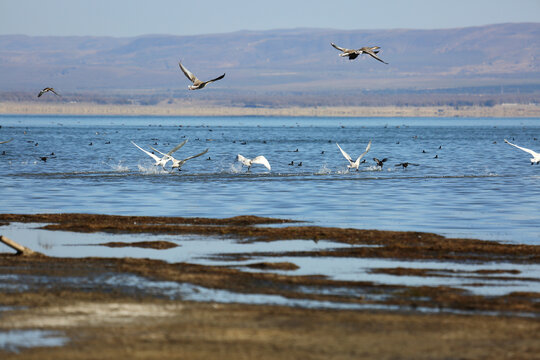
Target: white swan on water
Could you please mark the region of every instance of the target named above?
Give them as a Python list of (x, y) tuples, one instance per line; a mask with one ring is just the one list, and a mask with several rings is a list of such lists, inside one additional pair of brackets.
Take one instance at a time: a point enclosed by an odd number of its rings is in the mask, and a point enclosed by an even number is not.
[[(134, 145), (139, 149), (155, 160), (155, 166), (161, 166), (164, 168), (167, 163), (167, 162), (171, 160), (171, 155), (183, 146), (184, 146), (187, 141), (188, 140), (186, 140), (176, 146), (166, 154), (164, 154), (158, 151), (159, 153), (163, 155), (161, 158), (154, 154), (146, 150), (145, 150), (132, 141), (130, 142)], [(156, 151), (158, 150), (153, 149)]]
[(358, 171), (360, 163), (361, 158), (364, 156), (368, 153), (371, 147), (371, 140), (370, 140), (367, 146), (365, 151), (355, 160), (357, 161), (353, 161), (349, 154), (344, 151), (339, 145), (337, 142), (336, 144), (344, 157), (348, 160), (349, 164), (348, 166), (347, 164), (348, 169), (352, 169), (353, 168), (357, 170)]
[(253, 164), (261, 164), (265, 166), (268, 170), (271, 170), (271, 167), (267, 159), (263, 156), (258, 156), (252, 159), (249, 159), (239, 154), (238, 153), (236, 160), (240, 162), (244, 165), (248, 167), (248, 172)]
[(525, 148), (511, 143), (505, 139), (504, 138), (504, 142), (519, 149), (532, 155), (534, 157), (530, 159), (531, 163), (531, 165), (538, 164), (540, 163), (540, 153), (538, 153), (530, 149)]

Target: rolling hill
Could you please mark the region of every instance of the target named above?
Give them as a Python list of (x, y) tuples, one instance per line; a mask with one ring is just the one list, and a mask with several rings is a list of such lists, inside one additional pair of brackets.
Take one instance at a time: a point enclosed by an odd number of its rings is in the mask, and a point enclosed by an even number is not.
[[(33, 92), (47, 86), (53, 86), (64, 93), (141, 94), (163, 94), (174, 97), (211, 97), (220, 94), (249, 96), (249, 94), (304, 95), (323, 96), (341, 94), (349, 96), (369, 92), (399, 93), (470, 88), (474, 91), (499, 91), (516, 88), (518, 92), (540, 91), (540, 23), (519, 23), (439, 30), (407, 30), (403, 29), (346, 31), (330, 29), (300, 29), (240, 32), (191, 36), (152, 35), (129, 38), (95, 37), (34, 37), (19, 35), (0, 36), (0, 93)], [(226, 73), (225, 79), (205, 89), (203, 94), (187, 94), (188, 82), (178, 68), (179, 59), (200, 78), (205, 79)], [(330, 46), (330, 41), (347, 48), (377, 45), (381, 47), (380, 57), (390, 64), (385, 65), (367, 56), (362, 56), (352, 62), (338, 56), (339, 52)]]

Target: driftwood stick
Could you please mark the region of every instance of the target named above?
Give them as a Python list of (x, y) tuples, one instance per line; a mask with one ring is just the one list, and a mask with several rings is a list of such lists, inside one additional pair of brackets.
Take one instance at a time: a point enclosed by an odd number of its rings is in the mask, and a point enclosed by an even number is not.
[(4, 236), (0, 235), (0, 242), (1, 242), (8, 246), (17, 251), (17, 254), (22, 255), (29, 255), (34, 254), (34, 251), (21, 245), (10, 239)]

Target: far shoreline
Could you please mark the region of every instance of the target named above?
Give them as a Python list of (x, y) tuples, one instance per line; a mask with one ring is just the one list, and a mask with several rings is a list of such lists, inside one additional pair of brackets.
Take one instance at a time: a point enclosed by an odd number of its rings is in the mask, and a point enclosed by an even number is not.
[(198, 116), (213, 117), (224, 116), (241, 117), (245, 116), (282, 117), (412, 117), (447, 118), (461, 117), (466, 118), (540, 118), (540, 104), (501, 104), (490, 107), (476, 106), (464, 106), (458, 107), (444, 106), (343, 106), (297, 107), (293, 106), (280, 108), (262, 107), (205, 106), (188, 105), (190, 106), (182, 106), (178, 104), (170, 105), (121, 105), (86, 103), (49, 103), (27, 102), (0, 102), (0, 115), (64, 115), (127, 116)]

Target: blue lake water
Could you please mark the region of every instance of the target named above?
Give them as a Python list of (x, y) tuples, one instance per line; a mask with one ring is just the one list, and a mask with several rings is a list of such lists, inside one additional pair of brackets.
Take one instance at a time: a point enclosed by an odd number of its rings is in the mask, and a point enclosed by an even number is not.
[[(453, 237), (464, 237), (532, 244), (540, 244), (540, 165), (530, 166), (530, 155), (504, 143), (503, 138), (540, 152), (540, 119), (337, 118), (247, 117), (163, 117), (17, 116), (1, 115), (0, 120), (0, 141), (14, 138), (10, 143), (0, 145), (0, 213), (45, 213), (74, 212), (134, 215), (225, 217), (248, 214), (303, 220), (318, 225), (371, 229), (427, 231)], [(179, 159), (209, 149), (207, 154), (187, 162), (180, 171), (171, 172), (154, 167), (152, 159), (131, 144), (131, 140), (147, 150), (151, 146), (165, 152), (187, 138), (189, 142), (174, 155)], [(370, 139), (372, 147), (359, 171), (347, 172), (347, 163), (337, 147), (336, 142), (354, 158), (364, 151)], [(249, 173), (235, 159), (238, 153), (250, 158), (263, 154), (272, 166), (271, 172), (259, 165), (254, 165)], [(382, 170), (376, 166), (373, 157), (388, 159)], [(394, 165), (403, 162), (418, 163), (405, 169)], [(49, 156), (45, 163), (41, 156)]]

